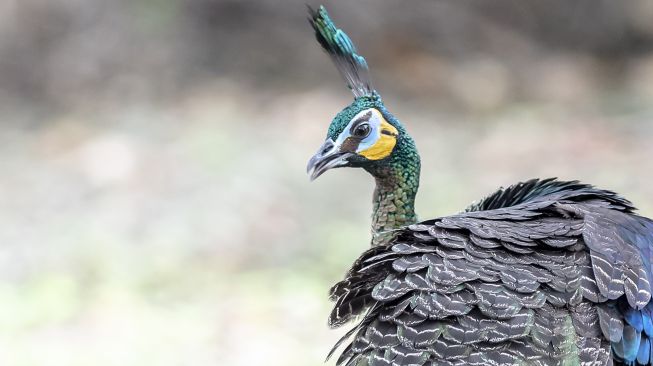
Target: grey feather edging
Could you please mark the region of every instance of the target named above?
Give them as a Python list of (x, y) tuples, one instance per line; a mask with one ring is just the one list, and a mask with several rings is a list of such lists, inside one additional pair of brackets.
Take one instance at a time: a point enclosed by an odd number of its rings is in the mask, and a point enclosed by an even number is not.
[(640, 364), (651, 364), (651, 353), (639, 350), (651, 346), (651, 249), (653, 245), (653, 222), (632, 213), (633, 205), (615, 194), (578, 183), (548, 180), (522, 183), (529, 188), (513, 189), (518, 198), (499, 192), (492, 209), (481, 209), (423, 222), (404, 228), (389, 245), (368, 249), (356, 262), (343, 281), (332, 288), (331, 297), (337, 302), (329, 322), (334, 327), (365, 313), (362, 322), (351, 332), (351, 341), (338, 360), (339, 365), (559, 365), (573, 363), (605, 365), (642, 355)]

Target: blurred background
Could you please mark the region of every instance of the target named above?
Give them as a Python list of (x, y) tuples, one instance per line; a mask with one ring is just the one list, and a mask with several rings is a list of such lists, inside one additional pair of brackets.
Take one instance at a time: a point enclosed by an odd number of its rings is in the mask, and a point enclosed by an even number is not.
[[(307, 23), (304, 0), (2, 0), (0, 12), (0, 364), (21, 366), (242, 365), (319, 365), (344, 330), (327, 330), (327, 287), (339, 280), (355, 257), (368, 246), (372, 183), (362, 170), (331, 171), (310, 185), (305, 172), (306, 161), (323, 141), (330, 119), (353, 99), (326, 55), (320, 50)], [(457, 212), (496, 188), (533, 177), (578, 179), (617, 191), (634, 201), (644, 215), (653, 214), (653, 3), (646, 0), (625, 2), (577, 0), (411, 1), (410, 6), (393, 0), (326, 1), (335, 21), (348, 32), (370, 64), (375, 85), (388, 107), (414, 134), (423, 160), (422, 186), (417, 205), (422, 219)]]

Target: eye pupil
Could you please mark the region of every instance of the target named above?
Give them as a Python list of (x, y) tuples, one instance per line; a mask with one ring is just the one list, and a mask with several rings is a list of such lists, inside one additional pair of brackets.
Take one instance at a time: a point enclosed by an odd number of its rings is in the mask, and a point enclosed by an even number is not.
[(365, 123), (366, 124), (362, 124), (356, 127), (354, 131), (354, 135), (357, 137), (365, 137), (369, 134), (370, 130), (370, 126), (369, 125)]

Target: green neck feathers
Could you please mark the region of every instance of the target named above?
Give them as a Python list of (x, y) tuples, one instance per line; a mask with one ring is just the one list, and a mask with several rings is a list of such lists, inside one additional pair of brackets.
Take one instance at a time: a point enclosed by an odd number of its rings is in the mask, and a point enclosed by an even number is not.
[(320, 6), (317, 10), (309, 9), (309, 21), (315, 32), (316, 38), (322, 47), (330, 56), (356, 98), (353, 103), (338, 114), (329, 128), (328, 136), (334, 142), (355, 115), (366, 108), (376, 108), (383, 114), (385, 119), (399, 131), (397, 142), (391, 155), (381, 160), (366, 163), (363, 167), (375, 177), (376, 183), (372, 229), (372, 245), (381, 245), (389, 242), (393, 235), (393, 230), (417, 222), (413, 203), (419, 186), (420, 160), (413, 140), (409, 137), (400, 123), (386, 111), (380, 97), (372, 87), (368, 72), (368, 65), (364, 58), (359, 54), (350, 38), (333, 23), (324, 7)]
[[(376, 183), (373, 199), (372, 232), (372, 246), (387, 244), (394, 237), (394, 230), (417, 222), (414, 204), (419, 185), (420, 169), (420, 158), (412, 138), (403, 131), (399, 136), (395, 150), (386, 163), (365, 169), (375, 177)], [(395, 125), (402, 126), (397, 122)]]

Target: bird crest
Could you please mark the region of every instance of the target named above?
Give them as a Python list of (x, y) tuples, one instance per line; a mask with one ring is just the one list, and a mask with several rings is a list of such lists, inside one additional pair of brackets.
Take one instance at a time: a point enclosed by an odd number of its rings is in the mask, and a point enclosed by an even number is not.
[(369, 70), (366, 60), (362, 56), (358, 54), (355, 46), (345, 32), (337, 28), (335, 24), (330, 18), (326, 9), (322, 6), (315, 10), (309, 6), (309, 22), (315, 31), (316, 38), (324, 50), (328, 53), (350, 89), (356, 98), (367, 96), (372, 96), (374, 93), (369, 75)]

